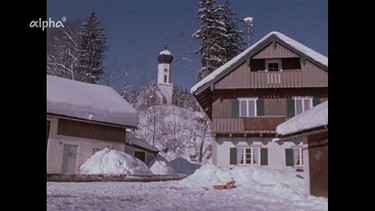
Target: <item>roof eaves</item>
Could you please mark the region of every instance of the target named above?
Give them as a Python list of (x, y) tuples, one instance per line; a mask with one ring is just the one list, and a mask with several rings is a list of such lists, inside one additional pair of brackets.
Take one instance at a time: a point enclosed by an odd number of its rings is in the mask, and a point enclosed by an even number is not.
[(323, 64), (315, 59), (304, 53), (297, 49), (292, 45), (291, 45), (280, 38), (276, 36), (275, 41), (281, 44), (285, 47), (292, 51), (294, 53), (298, 55), (302, 58), (308, 60), (312, 63), (316, 65), (325, 71), (328, 72), (328, 66), (324, 64)]
[[(271, 43), (279, 43), (301, 57), (308, 60), (319, 67), (328, 72), (328, 66), (318, 61), (306, 54), (297, 49), (292, 45), (285, 41), (276, 34), (279, 34), (275, 32), (271, 32), (269, 36), (264, 38), (260, 40), (248, 49), (248, 52), (241, 56), (240, 58), (234, 57), (235, 61), (228, 67), (223, 70), (219, 73), (212, 79), (201, 86), (194, 91), (193, 94), (197, 95), (199, 94), (208, 88), (213, 86), (216, 82), (220, 80), (248, 59), (260, 51)], [(217, 70), (221, 69), (219, 67)]]
[(252, 47), (251, 50), (239, 58), (234, 57), (233, 59), (238, 59), (235, 62), (220, 73), (213, 79), (209, 81), (205, 84), (198, 88), (194, 93), (197, 95), (204, 91), (206, 89), (214, 84), (218, 81), (220, 80), (244, 62), (246, 62), (247, 58), (251, 57), (265, 47), (270, 43), (276, 38), (278, 38), (275, 34), (271, 34), (270, 36), (261, 42)]

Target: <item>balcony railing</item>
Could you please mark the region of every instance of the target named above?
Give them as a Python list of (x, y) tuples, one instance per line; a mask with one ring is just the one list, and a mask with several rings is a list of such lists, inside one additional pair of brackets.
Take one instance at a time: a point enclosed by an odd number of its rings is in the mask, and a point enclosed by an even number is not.
[(263, 116), (261, 117), (247, 117), (225, 118), (213, 118), (213, 133), (242, 133), (246, 132), (265, 131), (275, 131), (277, 126), (288, 119), (284, 116)]
[(302, 86), (302, 75), (301, 71), (291, 71), (287, 70), (289, 71), (275, 72), (263, 72), (265, 71), (251, 72), (250, 74), (250, 78), (252, 86), (261, 87), (298, 87)]
[(252, 72), (248, 72), (240, 74), (233, 74), (228, 76), (223, 80), (219, 81), (214, 87), (219, 89), (248, 88), (281, 88), (298, 87), (302, 87), (303, 85), (302, 73), (301, 70), (285, 70), (280, 72), (268, 72), (262, 71)]

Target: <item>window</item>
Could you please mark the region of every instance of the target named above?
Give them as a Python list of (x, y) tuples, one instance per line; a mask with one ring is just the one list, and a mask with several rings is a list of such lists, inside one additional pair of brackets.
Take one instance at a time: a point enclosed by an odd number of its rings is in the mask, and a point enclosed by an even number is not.
[(293, 148), (289, 148), (285, 149), (286, 161), (286, 166), (303, 166), (303, 148), (301, 147), (295, 147)]
[(252, 164), (259, 165), (260, 163), (260, 147), (243, 147), (241, 148), (237, 148), (237, 164)]
[(242, 117), (255, 117), (257, 113), (256, 98), (242, 98), (244, 99), (239, 99), (239, 116)]
[(246, 147), (234, 147), (229, 149), (230, 151), (229, 164), (234, 165), (251, 165), (249, 164), (258, 165), (268, 165), (268, 150), (267, 148), (263, 148), (259, 146), (250, 146)]
[(101, 150), (98, 148), (93, 148), (92, 156), (93, 155), (95, 154), (99, 151)]
[(308, 109), (312, 108), (313, 104), (312, 102), (312, 98), (311, 97), (307, 97), (303, 98), (301, 97), (297, 97), (299, 98), (294, 98), (295, 104), (295, 115), (296, 115), (303, 112), (308, 110)]
[(302, 148), (295, 148), (293, 149), (294, 161), (294, 166), (303, 166), (303, 153)]
[(274, 60), (266, 60), (266, 70), (264, 71), (268, 72), (269, 70), (269, 72), (282, 71), (282, 66), (281, 61), (280, 59), (276, 59)]

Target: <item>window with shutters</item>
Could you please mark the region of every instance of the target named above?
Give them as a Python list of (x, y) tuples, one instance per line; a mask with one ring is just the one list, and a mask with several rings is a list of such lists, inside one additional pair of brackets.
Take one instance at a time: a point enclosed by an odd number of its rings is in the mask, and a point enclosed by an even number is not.
[(285, 149), (286, 161), (286, 166), (303, 166), (303, 151), (302, 147), (300, 147), (296, 146), (298, 147), (289, 148)]
[(268, 157), (267, 148), (255, 147), (238, 147), (236, 148), (230, 148), (230, 164), (239, 165), (250, 165), (248, 164), (257, 165), (268, 165)]
[(308, 110), (309, 109), (313, 107), (313, 98), (311, 97), (294, 97), (295, 109), (295, 115), (296, 115), (303, 112)]
[(238, 99), (239, 103), (239, 117), (253, 117), (257, 116), (257, 98), (240, 98)]

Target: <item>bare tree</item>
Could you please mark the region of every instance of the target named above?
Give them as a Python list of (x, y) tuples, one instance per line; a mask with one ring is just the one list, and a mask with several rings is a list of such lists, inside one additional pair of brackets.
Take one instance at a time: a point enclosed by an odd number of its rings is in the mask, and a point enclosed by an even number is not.
[(74, 79), (74, 67), (77, 63), (78, 55), (78, 36), (80, 31), (81, 23), (79, 20), (74, 22), (68, 22), (64, 24), (64, 27), (52, 28), (48, 31), (47, 36), (47, 74), (75, 80)]

